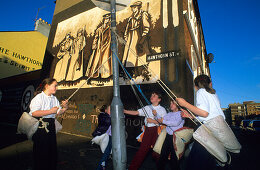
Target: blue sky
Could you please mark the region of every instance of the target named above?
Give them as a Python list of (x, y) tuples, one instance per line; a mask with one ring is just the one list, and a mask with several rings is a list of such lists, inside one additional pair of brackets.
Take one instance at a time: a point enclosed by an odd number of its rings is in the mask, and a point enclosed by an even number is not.
[[(252, 100), (260, 103), (260, 18), (259, 8), (260, 6), (260, 0), (219, 0), (215, 1), (209, 0), (198, 0), (199, 7), (207, 50), (208, 53), (213, 53), (215, 57), (215, 63), (210, 63), (210, 68), (214, 87), (217, 91), (223, 107), (227, 107), (231, 103)], [(38, 18), (42, 18), (49, 23), (51, 23), (55, 6), (54, 0), (27, 0), (23, 1), (19, 0), (15, 0), (11, 1), (5, 1), (1, 3), (0, 10), (1, 22), (0, 27), (0, 31), (25, 31), (34, 30), (34, 20), (36, 17), (38, 8), (40, 8)]]
[(29, 31), (34, 30), (34, 21), (36, 17), (38, 9), (40, 8), (38, 16), (38, 18), (41, 18), (49, 23), (51, 23), (54, 11), (55, 5), (54, 0), (14, 0), (8, 1), (6, 0), (1, 2), (0, 9), (1, 22), (0, 27), (0, 31)]
[(213, 84), (221, 101), (222, 107), (226, 107), (231, 103), (253, 100), (260, 103), (260, 25), (260, 16), (259, 12), (260, 2), (259, 0), (219, 0), (215, 1), (207, 0), (198, 0), (203, 29), (205, 38), (206, 48), (208, 53), (213, 53), (215, 57), (215, 63), (211, 63), (210, 67)]

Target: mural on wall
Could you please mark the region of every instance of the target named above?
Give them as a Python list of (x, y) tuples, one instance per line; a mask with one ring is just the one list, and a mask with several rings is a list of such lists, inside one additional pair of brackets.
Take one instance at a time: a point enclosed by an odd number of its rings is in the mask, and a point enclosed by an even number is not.
[[(110, 57), (111, 55), (111, 33), (110, 29), (111, 19), (111, 15), (106, 13), (103, 17), (101, 25), (97, 27), (97, 28), (94, 35), (94, 39), (92, 43), (92, 53), (88, 62), (86, 73), (86, 77), (91, 77), (96, 78), (100, 77), (102, 79), (111, 77), (112, 73), (112, 61)], [(101, 70), (97, 71), (96, 70), (100, 68), (100, 69)]]
[[(90, 80), (82, 88), (113, 86), (112, 73), (112, 67), (111, 34), (110, 30), (111, 16), (108, 12), (97, 7), (74, 16), (59, 23), (57, 27), (56, 34), (54, 38), (53, 49), (53, 53), (56, 57), (53, 66), (53, 76), (59, 83), (59, 89), (77, 88), (88, 79)], [(163, 48), (163, 34), (161, 5), (161, 1), (155, 0), (144, 0), (142, 1), (133, 1), (130, 6), (121, 11), (117, 12), (117, 33), (118, 39), (122, 39), (118, 45), (118, 56), (125, 68), (138, 84), (145, 83), (155, 83), (160, 74), (160, 61), (156, 61), (146, 62), (146, 56), (150, 54), (154, 54), (162, 52)], [(120, 70), (120, 85), (126, 85), (130, 84), (121, 67)], [(152, 69), (154, 74), (148, 71), (145, 67)]]

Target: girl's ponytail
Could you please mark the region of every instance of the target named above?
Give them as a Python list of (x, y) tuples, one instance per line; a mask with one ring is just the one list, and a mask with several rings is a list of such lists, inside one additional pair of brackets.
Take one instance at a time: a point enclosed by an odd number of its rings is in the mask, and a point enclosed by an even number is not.
[(209, 77), (206, 75), (200, 75), (196, 77), (194, 81), (196, 87), (197, 86), (199, 88), (205, 88), (206, 91), (212, 94), (215, 94), (216, 93), (215, 89), (214, 89), (211, 87), (210, 86), (211, 81)]

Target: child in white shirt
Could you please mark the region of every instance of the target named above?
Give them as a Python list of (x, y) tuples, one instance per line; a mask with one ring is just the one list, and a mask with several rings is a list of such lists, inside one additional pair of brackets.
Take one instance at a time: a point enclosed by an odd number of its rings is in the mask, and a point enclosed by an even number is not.
[(35, 133), (32, 137), (33, 143), (34, 141), (33, 148), (34, 169), (39, 170), (56, 170), (57, 154), (56, 131), (55, 128), (55, 115), (64, 113), (68, 107), (68, 101), (66, 100), (61, 103), (63, 108), (59, 109), (60, 107), (59, 101), (57, 99), (54, 95), (57, 89), (57, 82), (55, 79), (45, 78), (42, 82), (36, 91), (41, 92), (35, 96), (32, 100), (30, 104), (30, 113), (34, 117), (40, 120), (39, 127)]

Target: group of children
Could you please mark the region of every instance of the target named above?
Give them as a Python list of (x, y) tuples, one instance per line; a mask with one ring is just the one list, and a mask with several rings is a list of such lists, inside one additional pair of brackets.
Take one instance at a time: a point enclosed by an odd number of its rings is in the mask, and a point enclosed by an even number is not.
[[(143, 116), (145, 117), (145, 129), (141, 144), (130, 164), (128, 168), (130, 170), (136, 170), (140, 168), (149, 150), (154, 146), (158, 136), (157, 127), (162, 124), (166, 125), (166, 130), (167, 134), (163, 145), (159, 159), (155, 157), (157, 164), (157, 169), (164, 169), (170, 154), (170, 165), (171, 169), (180, 169), (179, 162), (175, 152), (173, 141), (173, 133), (178, 129), (182, 128), (184, 123), (184, 117), (182, 117), (182, 113), (176, 103), (183, 107), (188, 109), (194, 113), (203, 122), (220, 115), (224, 116), (223, 112), (219, 112), (219, 109), (212, 107), (212, 103), (217, 103), (220, 108), (220, 103), (215, 91), (212, 87), (211, 79), (205, 75), (199, 75), (194, 81), (197, 92), (196, 97), (196, 107), (181, 98), (176, 98), (176, 101), (171, 101), (170, 106), (171, 112), (167, 113), (165, 108), (160, 105), (163, 96), (157, 92), (153, 92), (150, 98), (151, 104), (135, 111), (128, 110), (124, 110), (124, 114)], [(62, 109), (59, 109), (60, 105), (57, 99), (54, 95), (56, 93), (57, 81), (54, 79), (45, 79), (41, 86), (41, 93), (35, 96), (32, 100), (30, 106), (30, 114), (35, 117), (43, 117), (43, 121), (48, 123), (48, 128), (50, 132), (46, 132), (45, 128), (39, 128), (33, 137), (34, 144), (33, 148), (34, 160), (34, 165), (35, 169), (56, 169), (57, 153), (56, 137), (54, 120), (56, 115), (64, 113), (68, 107), (68, 101), (62, 101)], [(195, 141), (189, 155), (186, 168), (187, 170), (204, 169), (210, 169), (215, 166), (214, 157), (199, 143)], [(105, 169), (106, 164), (112, 149), (111, 129), (110, 106), (103, 106), (99, 118), (99, 125), (92, 135), (95, 136), (107, 133), (109, 136), (109, 142), (99, 163), (98, 169)], [(204, 162), (200, 164), (197, 162)]]

